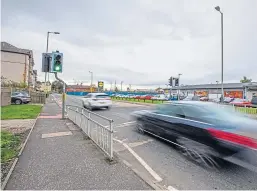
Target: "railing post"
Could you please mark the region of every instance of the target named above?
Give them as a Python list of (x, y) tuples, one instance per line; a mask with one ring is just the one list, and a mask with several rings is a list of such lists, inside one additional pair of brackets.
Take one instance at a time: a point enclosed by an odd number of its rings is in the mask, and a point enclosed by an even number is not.
[(77, 124), (77, 119), (78, 107), (75, 112), (75, 124)]
[(110, 140), (109, 146), (110, 144), (110, 155), (112, 161), (113, 158), (113, 124), (112, 123), (114, 122), (110, 121), (110, 138), (109, 142)]
[(89, 134), (90, 132), (89, 128), (90, 130), (90, 119), (91, 115), (89, 111), (89, 113), (87, 123), (87, 133), (89, 137), (90, 135)]
[(244, 105), (245, 109), (245, 113), (247, 113), (247, 110), (246, 105)]

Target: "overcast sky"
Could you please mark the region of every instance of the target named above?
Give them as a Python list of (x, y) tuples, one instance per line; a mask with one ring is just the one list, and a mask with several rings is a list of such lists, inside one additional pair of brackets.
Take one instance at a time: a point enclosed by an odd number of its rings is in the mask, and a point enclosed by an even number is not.
[[(168, 83), (168, 78), (182, 73), (181, 84), (193, 84), (214, 83), (221, 78), (221, 15), (213, 8), (218, 4), (224, 14), (224, 82), (238, 82), (245, 75), (257, 82), (257, 0), (139, 0), (75, 0), (71, 1), (51, 0), (1, 0), (2, 15), (2, 40), (10, 43), (20, 48), (32, 49), (34, 53), (36, 69), (41, 71), (41, 55), (46, 49), (46, 37), (47, 31), (59, 31), (61, 35), (50, 35), (49, 51), (58, 50), (64, 53), (64, 68), (61, 77), (69, 83), (80, 82), (88, 83), (90, 79), (89, 70), (94, 72), (94, 80), (103, 80), (107, 83), (124, 81), (124, 84), (129, 84), (141, 86), (148, 85), (163, 86)], [(43, 81), (44, 75), (39, 71), (39, 79)], [(49, 79), (55, 79), (52, 75)]]

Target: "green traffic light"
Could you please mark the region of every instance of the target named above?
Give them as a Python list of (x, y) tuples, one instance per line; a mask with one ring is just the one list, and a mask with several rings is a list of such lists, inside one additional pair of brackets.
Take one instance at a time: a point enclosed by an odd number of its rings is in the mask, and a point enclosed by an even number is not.
[(55, 69), (57, 71), (59, 71), (61, 69), (60, 66), (56, 66)]

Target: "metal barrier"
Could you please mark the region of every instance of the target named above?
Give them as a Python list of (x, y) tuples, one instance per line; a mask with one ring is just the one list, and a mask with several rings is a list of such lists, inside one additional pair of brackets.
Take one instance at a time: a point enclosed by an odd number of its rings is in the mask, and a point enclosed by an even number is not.
[[(82, 129), (86, 135), (92, 139), (108, 156), (112, 161), (113, 157), (113, 120), (105, 117), (81, 107), (69, 105), (66, 105), (66, 111), (69, 119), (72, 121)], [(98, 122), (99, 118), (104, 124), (102, 124)]]

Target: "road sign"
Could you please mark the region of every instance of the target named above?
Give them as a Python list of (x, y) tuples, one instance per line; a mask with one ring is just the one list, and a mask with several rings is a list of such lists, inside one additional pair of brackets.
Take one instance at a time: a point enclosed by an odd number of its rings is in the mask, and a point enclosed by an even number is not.
[(104, 87), (104, 82), (102, 81), (98, 81), (98, 89), (99, 91), (103, 91)]
[(103, 88), (104, 86), (104, 82), (102, 81), (98, 81), (98, 86), (99, 88)]
[(52, 53), (42, 53), (42, 72), (49, 72), (50, 71), (50, 67), (51, 63), (50, 65), (52, 57)]

